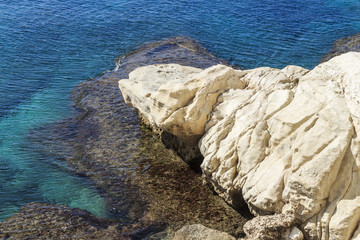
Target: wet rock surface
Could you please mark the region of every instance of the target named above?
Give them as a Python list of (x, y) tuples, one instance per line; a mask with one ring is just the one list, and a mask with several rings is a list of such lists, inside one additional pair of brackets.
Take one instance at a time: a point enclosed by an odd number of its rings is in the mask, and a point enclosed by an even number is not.
[[(118, 60), (116, 70), (106, 73), (99, 77), (82, 82), (73, 90), (72, 94), (77, 112), (76, 117), (34, 130), (29, 136), (45, 154), (57, 154), (59, 159), (64, 159), (58, 164), (69, 171), (73, 171), (92, 180), (106, 200), (108, 216), (116, 222), (118, 231), (122, 237), (128, 239), (142, 239), (151, 238), (156, 239), (171, 238), (173, 232), (185, 224), (200, 223), (208, 227), (227, 232), (237, 237), (244, 236), (242, 226), (251, 216), (245, 208), (240, 214), (225, 204), (206, 186), (202, 182), (201, 175), (195, 172), (173, 151), (166, 148), (157, 134), (155, 134), (144, 125), (140, 126), (136, 112), (125, 104), (118, 88), (118, 79), (128, 78), (128, 73), (138, 67), (151, 64), (164, 63), (176, 63), (201, 68), (205, 68), (223, 62), (210, 54), (196, 42), (184, 37), (176, 37), (143, 45), (137, 50)], [(16, 218), (12, 221), (14, 226), (26, 224), (30, 219)], [(46, 221), (40, 221), (32, 225), (36, 228), (42, 229)], [(82, 223), (72, 222), (74, 229), (72, 234), (76, 234), (76, 225), (82, 226)], [(5, 221), (0, 223), (0, 227), (6, 228)], [(110, 227), (115, 223), (104, 221)], [(5, 234), (12, 235), (11, 229)], [(53, 218), (57, 215), (55, 210)], [(71, 231), (66, 233), (72, 235)]]
[(339, 39), (334, 43), (328, 54), (327, 54), (322, 58), (321, 62), (325, 62), (336, 56), (352, 51), (360, 52), (360, 33), (354, 35)]

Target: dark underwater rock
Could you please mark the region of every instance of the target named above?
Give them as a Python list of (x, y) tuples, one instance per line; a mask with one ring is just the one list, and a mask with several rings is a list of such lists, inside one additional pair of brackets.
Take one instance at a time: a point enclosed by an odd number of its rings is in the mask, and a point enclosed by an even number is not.
[(0, 223), (0, 239), (24, 239), (100, 239), (108, 240), (113, 239), (124, 239), (121, 235), (116, 222), (95, 217), (88, 212), (79, 209), (75, 209), (64, 206), (59, 206), (47, 204), (31, 203), (24, 206), (14, 215)]
[[(122, 236), (131, 239), (143, 239), (155, 235), (167, 236), (185, 224), (201, 223), (206, 226), (238, 236), (244, 236), (242, 226), (251, 216), (245, 208), (240, 214), (228, 206), (207, 187), (203, 185), (201, 175), (193, 171), (173, 150), (167, 149), (165, 145), (173, 147), (180, 146), (172, 136), (162, 133), (162, 139), (166, 144), (161, 143), (159, 135), (149, 130), (146, 126), (139, 122), (137, 113), (125, 104), (118, 87), (118, 80), (128, 77), (129, 72), (141, 66), (159, 63), (177, 63), (202, 68), (225, 62), (216, 58), (210, 54), (194, 40), (180, 36), (149, 43), (142, 46), (137, 50), (117, 60), (117, 69), (106, 73), (99, 77), (82, 82), (72, 90), (72, 95), (77, 111), (76, 117), (34, 130), (29, 136), (32, 142), (37, 142), (37, 149), (41, 149), (46, 154), (58, 154), (59, 158), (67, 162), (68, 170), (89, 178), (98, 188), (105, 200), (110, 217), (116, 220)], [(195, 159), (194, 155), (188, 155)]]
[(328, 54), (325, 55), (321, 60), (321, 62), (325, 62), (329, 60), (334, 57), (350, 51), (360, 52), (360, 33), (347, 37), (339, 39), (336, 41), (334, 43)]

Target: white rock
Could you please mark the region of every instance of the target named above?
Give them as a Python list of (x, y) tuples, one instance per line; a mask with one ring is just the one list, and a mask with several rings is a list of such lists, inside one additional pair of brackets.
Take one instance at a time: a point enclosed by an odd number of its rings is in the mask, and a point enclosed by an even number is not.
[(244, 231), (247, 237), (246, 239), (253, 240), (258, 240), (262, 239), (271, 240), (302, 240), (303, 238), (302, 232), (294, 226), (295, 222), (295, 218), (293, 216), (285, 214), (277, 214), (273, 215), (261, 216), (256, 217), (245, 223), (244, 227)]
[(181, 229), (176, 232), (174, 237), (173, 240), (236, 240), (234, 237), (224, 232), (222, 232), (212, 229), (206, 227), (200, 224), (192, 224), (194, 225), (190, 225), (182, 227)]
[[(119, 86), (122, 93), (123, 97), (127, 104), (131, 105), (138, 109), (144, 116), (148, 118), (151, 123), (157, 126), (173, 112), (173, 108), (178, 108), (188, 102), (193, 96), (186, 91), (182, 92), (179, 88), (182, 88), (187, 81), (193, 76), (201, 72), (201, 70), (193, 67), (186, 67), (176, 64), (169, 64), (167, 65), (152, 65), (138, 68), (129, 74), (129, 79), (124, 79), (119, 82)], [(177, 91), (171, 91), (174, 87)], [(171, 93), (165, 93), (168, 89)]]
[(270, 214), (287, 214), (294, 215), (305, 235), (313, 239), (359, 239), (360, 203), (360, 135), (360, 53), (347, 53), (320, 65), (310, 71), (297, 66), (289, 66), (281, 70), (266, 67), (243, 71), (235, 70), (225, 66), (219, 65), (203, 70), (175, 65), (156, 65), (135, 70), (128, 80), (122, 80), (118, 83), (124, 94), (124, 98), (148, 118), (152, 124), (184, 139), (188, 139), (189, 144), (196, 143), (200, 138), (199, 147), (204, 157), (201, 167), (204, 177), (225, 200), (232, 204), (238, 204), (238, 200), (233, 197), (242, 195), (252, 212), (257, 215)]
[(292, 227), (291, 230), (288, 231), (284, 237), (284, 239), (289, 240), (303, 240), (304, 238), (304, 236), (302, 232), (296, 227)]
[(217, 65), (202, 71), (198, 69), (190, 67), (186, 67), (176, 64), (161, 64), (139, 68), (129, 74), (129, 79), (124, 79), (119, 81), (119, 86), (127, 103), (135, 107), (145, 116), (149, 119), (150, 123), (181, 138), (197, 141), (205, 132), (205, 126), (213, 107), (216, 102), (219, 95), (229, 89), (245, 88), (245, 82), (241, 81), (240, 77), (246, 74), (241, 71), (236, 71), (229, 67), (222, 65)]

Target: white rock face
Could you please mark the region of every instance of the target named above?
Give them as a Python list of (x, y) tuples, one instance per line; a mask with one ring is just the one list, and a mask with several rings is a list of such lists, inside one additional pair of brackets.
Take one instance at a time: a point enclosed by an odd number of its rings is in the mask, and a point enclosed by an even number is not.
[(218, 96), (229, 89), (245, 88), (245, 83), (239, 79), (244, 73), (236, 71), (229, 67), (222, 65), (213, 66), (203, 71), (195, 68), (181, 66), (177, 64), (161, 64), (138, 68), (129, 75), (129, 79), (119, 80), (119, 86), (126, 102), (136, 108), (145, 116), (149, 119), (150, 123), (183, 139), (197, 142), (205, 132), (205, 126), (213, 107), (216, 103)]
[(283, 69), (264, 68), (242, 71), (219, 65), (203, 70), (171, 64), (150, 66), (138, 69), (131, 73), (129, 79), (118, 81), (125, 100), (130, 103), (149, 119), (152, 124), (184, 139), (189, 139), (189, 144), (199, 141), (199, 146), (204, 159), (201, 166), (204, 177), (225, 200), (233, 204), (238, 204), (238, 196), (242, 196), (252, 212), (256, 215), (271, 214), (275, 213), (293, 215), (300, 224), (306, 238), (315, 239), (360, 239), (360, 155), (360, 64), (360, 53), (351, 52), (334, 58), (310, 71), (297, 66), (289, 66)]

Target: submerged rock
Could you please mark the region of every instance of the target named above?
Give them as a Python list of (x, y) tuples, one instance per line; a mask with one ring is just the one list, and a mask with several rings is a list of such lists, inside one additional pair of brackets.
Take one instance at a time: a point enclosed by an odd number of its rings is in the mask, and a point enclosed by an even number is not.
[(360, 189), (358, 185), (360, 178), (360, 140), (358, 136), (360, 129), (360, 53), (351, 52), (337, 57), (316, 67), (311, 71), (295, 66), (289, 66), (283, 69), (264, 68), (242, 71), (219, 65), (203, 70), (188, 68), (178, 65), (156, 65), (139, 68), (131, 73), (128, 79), (120, 80), (119, 85), (128, 103), (138, 109), (140, 113), (147, 117), (154, 128), (161, 128), (195, 145), (197, 140), (204, 160), (201, 166), (204, 178), (223, 198), (235, 207), (239, 207), (245, 202), (255, 215), (282, 214), (293, 216), (307, 239), (355, 239), (360, 229)]
[(352, 51), (360, 52), (360, 33), (354, 35), (339, 39), (334, 43), (328, 54), (323, 57), (321, 61), (325, 62), (336, 56)]
[[(29, 136), (32, 142), (38, 142), (34, 148), (52, 156), (58, 154), (59, 166), (66, 166), (66, 171), (73, 171), (88, 178), (96, 185), (106, 202), (109, 217), (115, 219), (122, 236), (128, 239), (146, 239), (152, 236), (164, 238), (185, 224), (201, 223), (206, 226), (238, 236), (244, 235), (242, 226), (251, 216), (246, 209), (240, 214), (228, 206), (207, 187), (203, 185), (201, 175), (195, 172), (176, 155), (173, 150), (167, 149), (157, 135), (139, 123), (137, 113), (126, 105), (118, 88), (118, 79), (128, 78), (128, 73), (139, 67), (151, 64), (168, 63), (172, 62), (201, 68), (205, 68), (223, 62), (210, 54), (195, 41), (185, 37), (176, 37), (146, 44), (117, 61), (117, 69), (81, 83), (73, 90), (72, 95), (75, 105), (78, 110), (76, 117), (64, 120), (53, 125), (34, 130)], [(167, 144), (180, 145), (179, 138), (169, 133), (162, 133), (162, 139)], [(191, 158), (202, 157), (197, 145)], [(37, 222), (37, 227), (41, 228), (44, 222)], [(13, 224), (24, 224), (21, 221)]]
[(116, 222), (95, 217), (88, 212), (79, 209), (75, 209), (64, 206), (59, 206), (48, 204), (30, 203), (20, 209), (20, 211), (9, 218), (0, 223), (0, 239), (16, 240), (21, 239), (100, 239), (107, 240), (124, 239), (121, 235)]

